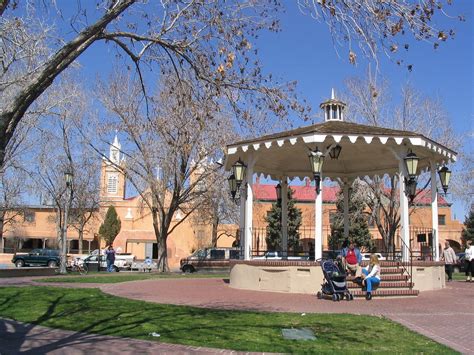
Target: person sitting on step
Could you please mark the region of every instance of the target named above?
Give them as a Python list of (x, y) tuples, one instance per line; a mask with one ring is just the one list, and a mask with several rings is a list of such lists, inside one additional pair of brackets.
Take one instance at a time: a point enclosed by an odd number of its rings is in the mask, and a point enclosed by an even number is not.
[(360, 265), (362, 260), (362, 256), (359, 249), (355, 245), (355, 243), (351, 240), (348, 247), (343, 248), (342, 251), (343, 262), (345, 266), (346, 271), (352, 273), (350, 274), (355, 275), (356, 280), (362, 276), (362, 269)]
[(363, 279), (363, 284), (366, 288), (366, 299), (371, 301), (372, 295), (372, 290), (374, 286), (378, 286), (381, 280), (380, 276), (381, 270), (378, 258), (375, 254), (371, 254), (369, 264), (366, 268), (362, 269), (362, 273), (364, 274)]

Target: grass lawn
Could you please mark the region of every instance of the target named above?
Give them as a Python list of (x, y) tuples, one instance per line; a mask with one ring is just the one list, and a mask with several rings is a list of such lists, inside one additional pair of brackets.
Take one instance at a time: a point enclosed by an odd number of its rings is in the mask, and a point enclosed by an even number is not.
[[(442, 354), (455, 353), (454, 351), (387, 319), (370, 316), (318, 314), (276, 313), (237, 311), (205, 309), (183, 306), (163, 305), (125, 299), (104, 294), (99, 289), (71, 289), (40, 286), (42, 287), (0, 287), (0, 316), (26, 322), (57, 328), (117, 336), (151, 340), (158, 340), (162, 342), (246, 351), (300, 353), (361, 353), (372, 352)], [(307, 327), (313, 330), (318, 339), (307, 341), (284, 340), (281, 334), (282, 328), (293, 328)], [(148, 334), (152, 332), (160, 333), (161, 338), (154, 338)]]
[[(453, 273), (453, 280), (461, 281), (465, 281), (466, 279), (465, 273), (463, 272), (459, 272), (461, 273)], [(447, 281), (447, 276), (446, 279)]]
[(34, 281), (43, 282), (54, 282), (77, 283), (115, 283), (162, 278), (228, 278), (230, 274), (201, 274), (197, 273), (189, 274), (167, 273), (168, 274), (156, 273), (108, 273), (105, 272), (101, 273), (91, 273), (86, 276), (78, 275), (73, 276), (69, 275), (40, 279)]

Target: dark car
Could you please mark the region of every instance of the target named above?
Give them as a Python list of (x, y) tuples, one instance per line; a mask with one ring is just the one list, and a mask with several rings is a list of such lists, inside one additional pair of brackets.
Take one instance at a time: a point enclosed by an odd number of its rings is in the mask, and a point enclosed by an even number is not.
[(12, 260), (16, 267), (31, 266), (47, 266), (53, 268), (58, 266), (60, 262), (59, 250), (51, 249), (33, 249), (30, 253), (20, 254), (15, 254)]
[(188, 257), (180, 260), (180, 269), (186, 273), (194, 272), (199, 270), (208, 271), (219, 271), (224, 272), (229, 270), (230, 266), (230, 259), (239, 259), (240, 249), (238, 248), (206, 248), (198, 250)]

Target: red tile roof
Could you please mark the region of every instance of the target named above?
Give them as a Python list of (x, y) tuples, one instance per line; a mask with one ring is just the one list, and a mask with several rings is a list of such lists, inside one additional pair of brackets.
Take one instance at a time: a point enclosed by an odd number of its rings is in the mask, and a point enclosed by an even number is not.
[[(293, 193), (293, 198), (297, 201), (305, 202), (306, 201), (314, 201), (316, 197), (314, 186), (312, 186), (307, 181), (305, 185), (295, 185), (291, 186)], [(276, 194), (275, 185), (265, 184), (261, 184), (257, 182), (253, 186), (255, 200), (267, 200), (272, 201), (276, 200)], [(340, 189), (338, 186), (325, 186), (323, 189), (323, 202), (328, 203), (335, 203), (337, 200), (337, 195)], [(416, 204), (425, 205), (431, 204), (431, 190), (424, 190), (416, 197), (415, 202)], [(449, 206), (449, 203), (440, 195), (438, 195), (438, 204), (444, 206)]]

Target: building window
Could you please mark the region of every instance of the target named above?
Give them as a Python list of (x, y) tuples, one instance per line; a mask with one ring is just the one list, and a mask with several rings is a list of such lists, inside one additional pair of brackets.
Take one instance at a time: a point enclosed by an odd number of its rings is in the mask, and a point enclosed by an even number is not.
[(36, 222), (35, 221), (35, 211), (27, 210), (24, 213), (24, 221), (30, 223)]
[(108, 177), (107, 192), (113, 194), (117, 193), (118, 189), (118, 178), (117, 174), (109, 174)]
[(446, 225), (446, 216), (444, 215), (438, 215), (438, 224), (441, 225)]

